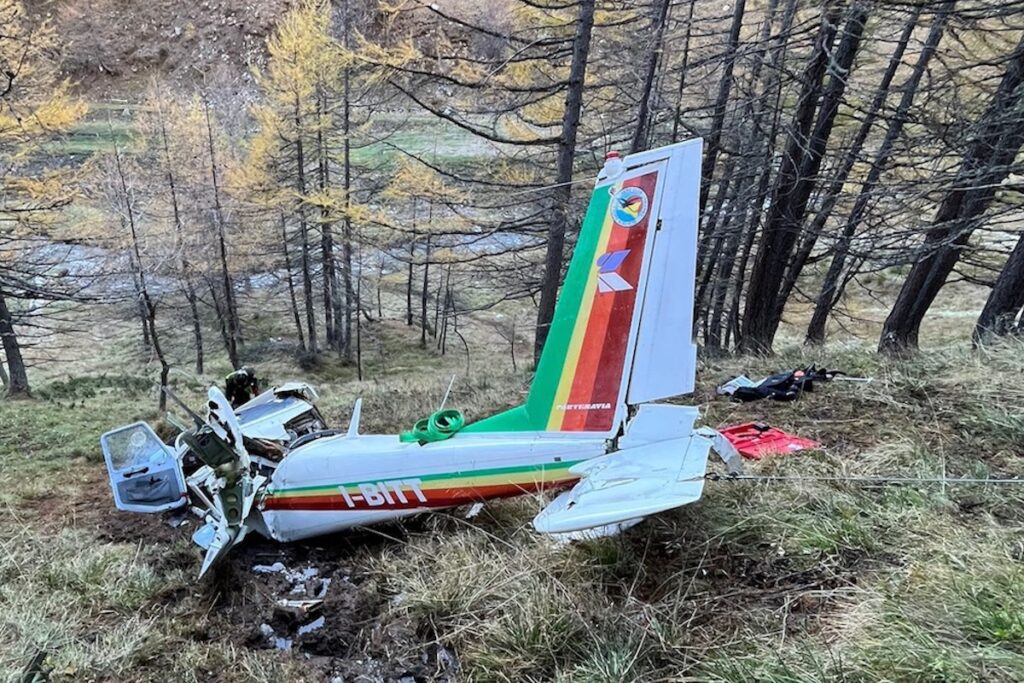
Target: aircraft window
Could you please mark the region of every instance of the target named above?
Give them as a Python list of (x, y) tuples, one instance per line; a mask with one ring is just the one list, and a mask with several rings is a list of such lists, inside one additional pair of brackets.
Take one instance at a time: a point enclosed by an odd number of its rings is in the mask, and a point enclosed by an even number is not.
[(121, 470), (152, 465), (162, 462), (166, 457), (166, 452), (163, 445), (150, 430), (141, 425), (134, 425), (126, 429), (109, 435), (107, 441), (112, 465), (117, 470)]

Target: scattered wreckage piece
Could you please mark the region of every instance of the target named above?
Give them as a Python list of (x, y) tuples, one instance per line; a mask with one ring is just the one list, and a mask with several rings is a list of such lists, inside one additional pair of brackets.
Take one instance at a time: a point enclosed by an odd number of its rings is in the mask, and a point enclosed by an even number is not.
[[(328, 430), (314, 404), (316, 394), (304, 385), (285, 385), (234, 409), (218, 387), (209, 389), (205, 418), (190, 412), (195, 426), (184, 428), (172, 451), (143, 422), (112, 431), (101, 438), (118, 508), (153, 512), (188, 505), (207, 522), (192, 538), (206, 550), (200, 576), (252, 531), (277, 541), (292, 541), (496, 498), (548, 490), (563, 490), (533, 521), (538, 532), (554, 534), (606, 534), (630, 527), (645, 517), (700, 499), (713, 438), (695, 425), (698, 409), (658, 402), (694, 391), (696, 347), (691, 341), (702, 142), (697, 139), (609, 161), (598, 176), (526, 403), (467, 425), (455, 410), (436, 413), (404, 436), (359, 434), (361, 403), (356, 402), (347, 432)], [(182, 463), (192, 459), (199, 465), (186, 479)], [(259, 451), (265, 441), (275, 445), (278, 453)]]
[(756, 382), (743, 375), (733, 378), (719, 386), (716, 392), (720, 395), (727, 395), (738, 401), (748, 402), (767, 398), (782, 401), (795, 401), (805, 392), (813, 392), (815, 382), (828, 382), (845, 373), (837, 370), (829, 370), (812, 365), (805, 368), (800, 368), (774, 374)]
[(720, 429), (719, 433), (728, 445), (723, 445), (720, 441), (716, 444), (724, 460), (728, 463), (727, 456), (722, 452), (730, 449), (747, 459), (758, 460), (767, 455), (781, 455), (804, 450), (820, 448), (821, 444), (815, 441), (787, 433), (782, 430), (768, 425), (762, 422), (750, 422)]

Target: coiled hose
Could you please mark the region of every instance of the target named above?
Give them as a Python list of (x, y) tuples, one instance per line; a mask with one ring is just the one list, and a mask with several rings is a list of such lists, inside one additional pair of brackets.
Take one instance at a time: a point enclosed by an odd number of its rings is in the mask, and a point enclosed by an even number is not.
[(429, 417), (417, 421), (411, 430), (402, 433), (399, 438), (403, 442), (417, 442), (421, 445), (432, 442), (442, 441), (450, 438), (465, 426), (465, 419), (461, 411), (453, 409), (436, 411)]

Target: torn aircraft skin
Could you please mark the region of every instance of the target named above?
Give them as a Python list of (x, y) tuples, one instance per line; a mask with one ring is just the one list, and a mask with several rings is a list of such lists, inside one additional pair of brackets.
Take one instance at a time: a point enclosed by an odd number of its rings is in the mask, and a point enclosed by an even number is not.
[[(148, 426), (139, 422), (101, 437), (118, 508), (155, 513), (187, 505), (207, 522), (193, 537), (207, 551), (201, 575), (251, 531), (279, 541), (293, 541), (425, 512), (542, 490), (564, 490), (533, 519), (537, 531), (572, 538), (616, 533), (645, 517), (700, 499), (711, 439), (694, 428), (698, 409), (658, 402), (694, 391), (696, 349), (691, 341), (702, 141), (693, 140), (607, 162), (597, 180), (526, 403), (461, 428), (461, 416), (440, 413), (404, 437), (360, 434), (358, 400), (347, 432), (328, 431), (314, 405), (315, 395), (305, 384), (280, 386), (233, 411), (219, 388), (210, 388), (206, 417), (178, 437), (175, 449), (163, 445)], [(195, 457), (202, 465), (186, 479), (182, 462)]]

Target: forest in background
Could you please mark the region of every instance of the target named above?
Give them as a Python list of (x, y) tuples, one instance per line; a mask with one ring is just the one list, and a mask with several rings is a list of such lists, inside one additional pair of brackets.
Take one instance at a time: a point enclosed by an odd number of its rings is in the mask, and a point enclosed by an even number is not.
[[(24, 0), (24, 6), (0, 0), (0, 207), (0, 288), (25, 374), (0, 407), (0, 680), (165, 683), (552, 681), (559, 683), (910, 681), (1019, 682), (1024, 668), (1024, 496), (1021, 461), (1024, 355), (1012, 283), (1018, 241), (1019, 3), (807, 2), (538, 3), (534, 0), (303, 4), (292, 0)], [(576, 238), (580, 214), (604, 154), (698, 136), (707, 142), (696, 336), (702, 349), (694, 394), (682, 398), (711, 429), (760, 421), (823, 444), (821, 448), (744, 463), (751, 480), (735, 479), (710, 460), (703, 499), (607, 539), (560, 545), (535, 532), (530, 522), (548, 497), (527, 495), (488, 504), (471, 520), (458, 508), (308, 542), (277, 544), (252, 533), (211, 576), (198, 582), (194, 523), (115, 510), (97, 437), (117, 425), (146, 420), (163, 436), (178, 431), (156, 401), (160, 369), (182, 403), (199, 407), (234, 364), (253, 364), (262, 382), (309, 381), (328, 426), (345, 427), (359, 398), (364, 432), (393, 435), (446, 400), (473, 421), (523, 402), (546, 273), (561, 271)], [(871, 381), (833, 382), (794, 402), (731, 403), (715, 391), (725, 377), (766, 375), (815, 362)], [(318, 631), (279, 609), (294, 585), (254, 567), (277, 563), (292, 573), (318, 572), (325, 599)], [(885, 318), (922, 283), (943, 284), (907, 344), (876, 353)], [(566, 113), (579, 104), (574, 146), (562, 144)], [(819, 299), (824, 312), (823, 346), (809, 332)], [(549, 261), (549, 235), (563, 228), (561, 259)], [(997, 324), (977, 325), (988, 298)], [(773, 355), (755, 340), (767, 328)]]
[(56, 358), (33, 353), (43, 340), (52, 345), (75, 309), (130, 311), (138, 319), (140, 343), (161, 366), (161, 385), (171, 371), (165, 340), (168, 330), (189, 330), (195, 372), (214, 348), (239, 367), (254, 315), (272, 314), (289, 323), (288, 345), (302, 359), (332, 353), (362, 370), (361, 327), (390, 316), (418, 329), (422, 348), (468, 344), (459, 333), (459, 318), (490, 311), (499, 336), (540, 350), (593, 176), (608, 150), (636, 151), (698, 136), (705, 138), (695, 333), (703, 353), (769, 352), (787, 315), (805, 326), (806, 344), (820, 344), (839, 328), (861, 324), (850, 297), (871, 297), (889, 308), (878, 349), (899, 355), (917, 348), (920, 329), (941, 289), (961, 280), (989, 291), (975, 324), (973, 343), (1019, 332), (1024, 293), (1018, 157), (1024, 138), (1024, 12), (1020, 2), (799, 2), (792, 0), (569, 2), (510, 0), (497, 4), (305, 0), (279, 9), (258, 49), (248, 40), (241, 69), (224, 68), (218, 59), (175, 64), (173, 78), (158, 67), (133, 76), (137, 97), (126, 104), (89, 106), (82, 87), (89, 62), (63, 41), (67, 10), (55, 17), (15, 0), (0, 0), (0, 168), (0, 337), (4, 343), (0, 377), (11, 395), (29, 393), (29, 366)]

